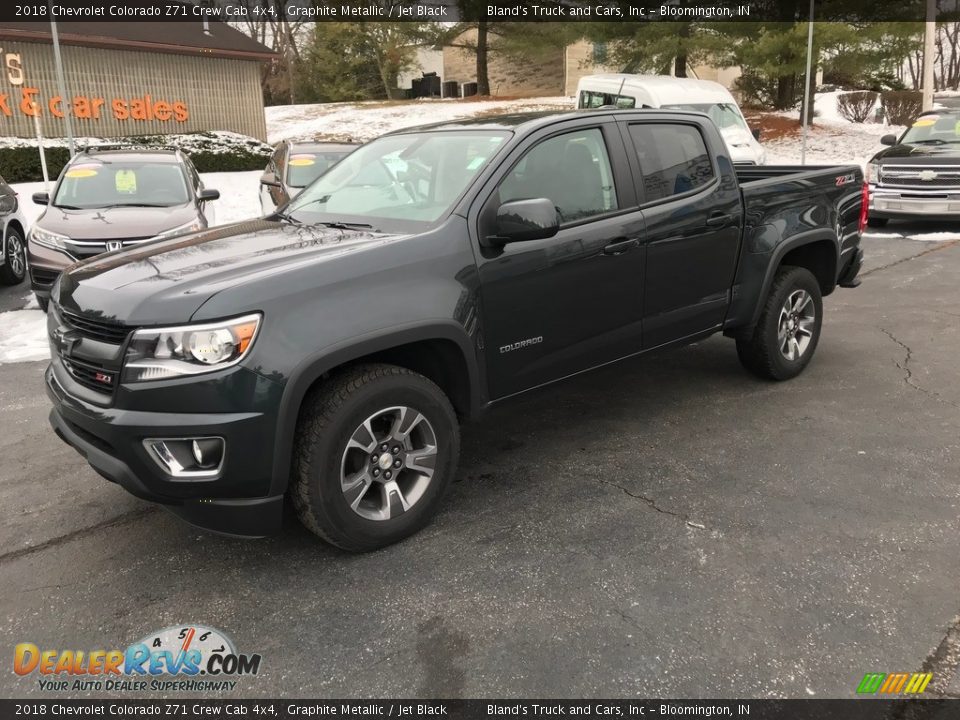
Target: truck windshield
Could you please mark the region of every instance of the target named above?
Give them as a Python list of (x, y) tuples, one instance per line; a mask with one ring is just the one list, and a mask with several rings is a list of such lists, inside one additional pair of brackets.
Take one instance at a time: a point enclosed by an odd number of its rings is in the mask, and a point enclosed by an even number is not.
[(730, 127), (738, 128), (750, 131), (738, 107), (731, 103), (692, 103), (690, 104), (682, 104), (664, 105), (663, 109), (687, 110), (707, 114), (717, 127), (721, 130)]
[(943, 114), (932, 114), (920, 116), (905, 133), (900, 142), (918, 144), (960, 144), (960, 113), (947, 113)]
[(337, 222), (371, 225), (375, 227), (429, 224), (444, 216), (506, 139), (508, 133), (492, 131), (439, 131), (396, 135), (383, 137), (357, 149), (297, 196), (282, 212), (294, 221), (306, 223)]
[(91, 209), (122, 206), (141, 207), (147, 206), (170, 207), (186, 204), (190, 200), (184, 175), (179, 165), (175, 163), (138, 162), (98, 159), (89, 161), (81, 160), (66, 169), (59, 184), (52, 204), (80, 209)]

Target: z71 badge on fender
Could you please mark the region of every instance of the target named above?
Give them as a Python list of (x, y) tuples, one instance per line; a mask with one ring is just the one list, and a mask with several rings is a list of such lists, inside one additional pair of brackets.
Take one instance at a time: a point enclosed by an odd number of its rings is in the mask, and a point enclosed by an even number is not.
[(499, 349), (501, 354), (507, 353), (516, 350), (541, 343), (543, 340), (543, 336), (539, 336), (526, 339), (502, 346)]

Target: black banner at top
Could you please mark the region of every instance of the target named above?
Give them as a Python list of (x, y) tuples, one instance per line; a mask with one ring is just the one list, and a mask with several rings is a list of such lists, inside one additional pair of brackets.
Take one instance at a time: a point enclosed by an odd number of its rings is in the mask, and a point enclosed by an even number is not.
[[(279, 20), (308, 21), (458, 22), (462, 21), (529, 22), (793, 22), (810, 19), (809, 0), (489, 0), (272, 0), (46, 0), (5, 0), (0, 6), (0, 23), (48, 21), (122, 22), (273, 21)], [(928, 0), (815, 0), (813, 17), (816, 22), (869, 22), (892, 21), (914, 22), (928, 20)], [(960, 0), (935, 0), (936, 20), (947, 21), (960, 19)]]

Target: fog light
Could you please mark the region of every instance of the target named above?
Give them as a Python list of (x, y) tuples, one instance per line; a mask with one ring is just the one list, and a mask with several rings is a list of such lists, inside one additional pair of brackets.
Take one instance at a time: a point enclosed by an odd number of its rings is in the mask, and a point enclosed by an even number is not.
[(225, 440), (220, 437), (197, 437), (193, 438), (147, 438), (143, 443), (149, 455), (160, 468), (174, 480), (191, 481), (199, 481), (213, 479), (219, 474), (222, 467), (225, 453)]
[(192, 442), (192, 454), (198, 466), (202, 469), (208, 469), (215, 468), (220, 464), (223, 454), (223, 440), (219, 438), (208, 438), (204, 439), (194, 439)]

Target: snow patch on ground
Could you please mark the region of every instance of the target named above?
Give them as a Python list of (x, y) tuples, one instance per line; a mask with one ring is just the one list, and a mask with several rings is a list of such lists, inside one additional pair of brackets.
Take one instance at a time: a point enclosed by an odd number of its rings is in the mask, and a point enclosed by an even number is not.
[(495, 100), (485, 101), (420, 99), (416, 101), (312, 104), (270, 107), (266, 108), (266, 120), (269, 142), (274, 143), (287, 139), (310, 140), (352, 140), (364, 142), (391, 131), (424, 124), (472, 117), (483, 114), (510, 113), (574, 109), (574, 101), (567, 97), (545, 97), (516, 100)]
[[(229, 153), (239, 151), (244, 151), (269, 157), (272, 148), (261, 141), (245, 135), (228, 131), (213, 131), (209, 132), (196, 133), (140, 136), (128, 138), (81, 137), (75, 138), (75, 147), (80, 148), (108, 144), (134, 145), (146, 148), (174, 146), (188, 153), (196, 152)], [(38, 147), (36, 138), (0, 137), (0, 147), (7, 148), (29, 147), (34, 148)], [(44, 148), (68, 148), (68, 141), (63, 138), (44, 138), (43, 143)]]
[(21, 362), (43, 360), (49, 357), (46, 329), (46, 315), (38, 309), (24, 309), (0, 314), (0, 363)]

